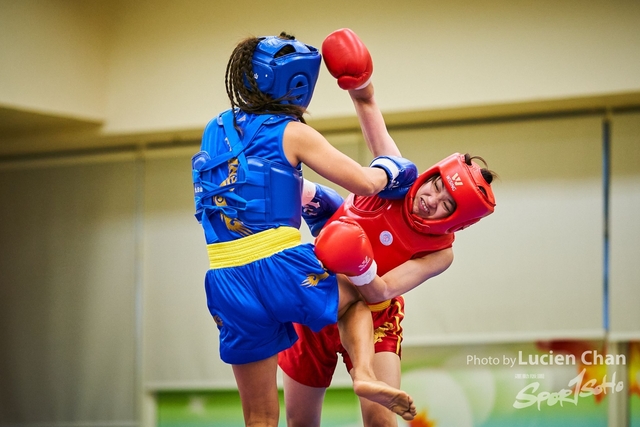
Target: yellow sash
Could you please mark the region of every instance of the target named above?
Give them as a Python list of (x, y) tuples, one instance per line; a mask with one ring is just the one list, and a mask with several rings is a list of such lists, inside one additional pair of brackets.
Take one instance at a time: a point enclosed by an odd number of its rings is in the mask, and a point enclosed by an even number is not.
[(270, 229), (235, 240), (207, 245), (207, 249), (209, 257), (211, 269), (234, 267), (244, 265), (260, 259), (268, 257), (285, 249), (297, 246), (301, 243), (301, 236), (299, 230), (292, 227), (277, 227), (279, 228)]

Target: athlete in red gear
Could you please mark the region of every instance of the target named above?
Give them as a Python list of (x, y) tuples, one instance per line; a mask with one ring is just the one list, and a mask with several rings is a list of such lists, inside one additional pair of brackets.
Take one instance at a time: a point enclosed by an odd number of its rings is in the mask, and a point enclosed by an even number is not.
[[(400, 361), (402, 334), (401, 322), (404, 317), (404, 300), (402, 294), (446, 270), (453, 260), (454, 232), (476, 222), (493, 211), (494, 200), (490, 185), (494, 174), (486, 169), (482, 169), (467, 155), (454, 154), (420, 175), (404, 198), (395, 200), (350, 195), (331, 217), (316, 240), (316, 252), (327, 267), (349, 275), (370, 304), (374, 323), (375, 356), (374, 365), (376, 377), (397, 388), (400, 383)], [(348, 355), (340, 343), (337, 326), (329, 325), (316, 334), (302, 325), (295, 325), (300, 340), (279, 355), (279, 364), (284, 372), (284, 388), (288, 427), (319, 426), (324, 392), (330, 384), (340, 352), (349, 372), (352, 366)], [(371, 69), (360, 74), (365, 76), (346, 87), (339, 81), (340, 86), (349, 90), (368, 146), (374, 156), (389, 155), (399, 156), (400, 152), (387, 130), (381, 113), (375, 101), (373, 85), (369, 84)], [(364, 426), (397, 426), (396, 416), (381, 406), (360, 399)], [(356, 43), (358, 52), (362, 52), (363, 45), (350, 30), (340, 30), (326, 38), (334, 44), (337, 35), (345, 57), (351, 57), (347, 45)], [(336, 57), (326, 54), (326, 40), (322, 52), (332, 75), (339, 79), (334, 65), (328, 63)], [(329, 217), (326, 197), (323, 201), (314, 200), (315, 206), (325, 210), (320, 216)], [(314, 222), (311, 228), (316, 234), (320, 223)], [(344, 65), (345, 69), (368, 69)], [(317, 187), (321, 194), (329, 189)]]

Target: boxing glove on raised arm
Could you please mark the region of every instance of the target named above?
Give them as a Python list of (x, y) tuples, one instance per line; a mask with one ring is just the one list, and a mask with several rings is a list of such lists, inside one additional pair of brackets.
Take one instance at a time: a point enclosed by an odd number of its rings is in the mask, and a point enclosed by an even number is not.
[(316, 255), (326, 268), (336, 273), (341, 273), (346, 275), (354, 285), (361, 286), (370, 283), (375, 277), (377, 273), (377, 266), (373, 257), (373, 250), (370, 242), (366, 234), (359, 224), (349, 217), (341, 217), (325, 225), (315, 240), (315, 251)]
[(367, 48), (357, 35), (351, 30), (347, 28), (343, 28), (335, 31), (328, 35), (323, 42), (322, 47), (322, 55), (328, 70), (337, 81), (340, 88), (347, 90), (364, 88), (368, 85), (372, 75), (373, 69), (373, 64), (371, 56)]

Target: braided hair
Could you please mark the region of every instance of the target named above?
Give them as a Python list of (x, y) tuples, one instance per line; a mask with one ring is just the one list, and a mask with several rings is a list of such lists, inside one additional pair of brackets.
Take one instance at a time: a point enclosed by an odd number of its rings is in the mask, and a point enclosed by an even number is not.
[[(254, 37), (250, 37), (241, 41), (233, 51), (226, 67), (225, 82), (226, 91), (231, 104), (232, 109), (238, 108), (244, 112), (258, 114), (283, 114), (295, 116), (301, 123), (305, 123), (303, 116), (305, 109), (301, 106), (281, 102), (291, 98), (286, 95), (275, 99), (270, 95), (262, 92), (258, 87), (253, 73), (252, 60), (254, 52), (261, 39)], [(296, 39), (283, 31), (278, 37), (290, 40)], [(293, 51), (285, 48), (279, 52), (277, 56), (283, 56)], [(234, 114), (234, 125), (237, 127)]]

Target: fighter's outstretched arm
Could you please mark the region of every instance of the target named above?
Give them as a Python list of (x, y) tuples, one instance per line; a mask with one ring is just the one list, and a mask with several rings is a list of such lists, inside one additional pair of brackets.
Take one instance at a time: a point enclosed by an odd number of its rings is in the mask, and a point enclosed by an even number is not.
[(357, 286), (362, 295), (368, 303), (376, 303), (387, 300), (405, 293), (446, 270), (453, 261), (453, 252), (450, 247), (427, 255), (420, 258), (407, 261), (382, 276), (377, 276), (377, 266), (374, 260), (373, 248), (367, 235), (362, 228), (353, 218), (341, 217), (326, 225), (320, 232), (315, 242), (315, 253), (326, 268), (336, 273), (345, 274), (353, 284)]
[(377, 276), (372, 282), (366, 285), (357, 288), (368, 303), (374, 303), (387, 300), (397, 296), (402, 295), (420, 285), (426, 281), (444, 272), (453, 262), (453, 252), (452, 248), (447, 248), (427, 255), (421, 258), (409, 260), (388, 272), (381, 277)]
[(389, 133), (383, 116), (374, 96), (374, 91), (373, 82), (365, 87), (366, 88), (350, 90), (349, 93), (354, 105), (363, 135), (369, 149), (374, 157), (385, 155), (401, 156), (399, 148)]
[(373, 71), (373, 61), (367, 48), (359, 37), (351, 29), (343, 28), (332, 33), (325, 38), (322, 47), (323, 57), (328, 70), (337, 80), (339, 86), (343, 89), (348, 90), (355, 107), (364, 137), (369, 149), (374, 157), (386, 155), (401, 156), (400, 152), (395, 142), (389, 134), (382, 114), (376, 102), (371, 78)]

